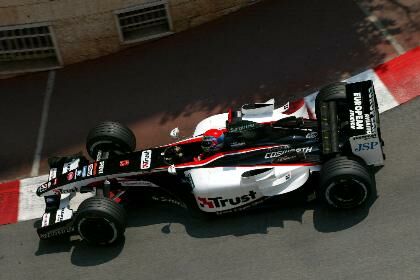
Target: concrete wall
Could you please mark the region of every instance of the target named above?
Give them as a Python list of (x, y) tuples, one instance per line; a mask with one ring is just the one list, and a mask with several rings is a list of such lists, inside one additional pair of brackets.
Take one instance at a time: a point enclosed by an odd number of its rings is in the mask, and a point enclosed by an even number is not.
[[(114, 14), (115, 10), (146, 3), (154, 1), (138, 0), (0, 0), (0, 26), (6, 26), (30, 23), (47, 22), (51, 23), (62, 60), (63, 65), (74, 63), (119, 51), (127, 46), (120, 43)], [(254, 0), (168, 0), (170, 13), (174, 32), (178, 32), (198, 25), (237, 10), (242, 7), (257, 2)]]

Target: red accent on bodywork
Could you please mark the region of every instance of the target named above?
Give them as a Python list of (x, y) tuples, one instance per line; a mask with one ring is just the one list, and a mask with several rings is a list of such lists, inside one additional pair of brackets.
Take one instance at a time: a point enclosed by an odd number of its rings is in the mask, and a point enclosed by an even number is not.
[(316, 120), (316, 116), (311, 110), (308, 106), (307, 109), (307, 111), (309, 119)]
[(19, 198), (20, 181), (13, 181), (11, 182), (1, 183), (0, 186), (0, 225), (3, 224), (16, 223), (18, 218)]
[(241, 153), (257, 150), (267, 149), (270, 148), (275, 147), (278, 145), (274, 145), (272, 146), (266, 146), (250, 148), (239, 150), (232, 151), (220, 152), (201, 160), (193, 162), (189, 162), (177, 165), (174, 166), (178, 167), (182, 167), (189, 166), (200, 165), (208, 162), (217, 158), (221, 157), (225, 155)]
[(228, 113), (228, 121), (227, 119), (228, 123), (231, 123), (232, 121), (232, 117), (233, 111), (232, 113), (232, 108), (229, 108)]
[(120, 161), (120, 162), (119, 166), (122, 167), (128, 166), (129, 164), (129, 160), (124, 160)]
[(197, 197), (197, 199), (199, 202), (201, 207), (203, 207), (207, 206), (209, 208), (214, 208), (214, 203), (212, 201), (208, 201), (207, 198)]
[(160, 146), (158, 147), (167, 147), (179, 145), (183, 145), (193, 143), (201, 142), (202, 140), (202, 136), (198, 136), (196, 137), (184, 140), (177, 142), (171, 143), (166, 145)]
[(305, 103), (303, 98), (302, 98), (295, 101), (289, 102), (289, 108), (284, 112), (283, 113), (287, 115), (293, 114), (294, 113), (300, 109), (304, 106), (305, 106)]

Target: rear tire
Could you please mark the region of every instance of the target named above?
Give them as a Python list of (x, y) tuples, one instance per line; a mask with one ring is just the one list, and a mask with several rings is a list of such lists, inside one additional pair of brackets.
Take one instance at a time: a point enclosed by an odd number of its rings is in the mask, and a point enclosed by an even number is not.
[(346, 83), (342, 82), (338, 82), (340, 83), (334, 83), (321, 88), (316, 98), (315, 103), (315, 108), (317, 117), (317, 119), (320, 113), (320, 108), (322, 104), (322, 103), (326, 102), (342, 100), (346, 99)]
[(136, 149), (136, 139), (134, 133), (127, 127), (121, 124), (116, 122), (107, 121), (101, 123), (95, 127), (89, 132), (86, 143), (86, 148), (88, 153), (92, 158), (96, 160), (96, 157), (99, 151), (106, 152), (110, 152), (118, 155), (121, 154), (132, 152)]
[(126, 224), (126, 211), (121, 205), (110, 199), (102, 197), (92, 197), (83, 201), (78, 208), (75, 223), (75, 228), (82, 239), (90, 243), (100, 245), (106, 245), (114, 243), (121, 239), (124, 235)]
[(320, 183), (319, 196), (331, 207), (343, 209), (349, 209), (357, 207), (363, 204), (370, 199), (375, 188), (375, 181), (367, 166), (361, 161), (343, 156), (339, 156), (329, 160), (323, 165), (320, 176)]
[(317, 117), (319, 132), (321, 137), (320, 138), (322, 142), (322, 155), (329, 157), (336, 155), (339, 151), (339, 135), (340, 119), (339, 115), (342, 114), (343, 108), (343, 104), (346, 99), (346, 83), (334, 83), (321, 89), (316, 98), (315, 103), (316, 119)]

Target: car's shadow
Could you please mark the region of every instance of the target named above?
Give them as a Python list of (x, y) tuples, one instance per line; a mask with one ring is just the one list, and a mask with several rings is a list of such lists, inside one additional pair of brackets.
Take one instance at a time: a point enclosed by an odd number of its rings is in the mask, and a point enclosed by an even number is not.
[[(210, 238), (230, 235), (237, 236), (252, 234), (267, 234), (269, 229), (278, 227), (284, 228), (284, 221), (293, 221), (302, 222), (302, 218), (305, 212), (313, 210), (313, 225), (317, 231), (326, 233), (345, 230), (359, 223), (367, 217), (370, 208), (376, 199), (376, 195), (361, 208), (345, 211), (333, 210), (317, 200), (308, 202), (305, 195), (297, 193), (282, 198), (272, 202), (262, 208), (250, 210), (245, 213), (239, 213), (231, 215), (212, 217), (191, 215), (188, 210), (174, 205), (159, 203), (149, 204), (129, 208), (128, 227), (138, 227), (154, 225), (162, 225), (161, 229), (155, 234), (171, 234), (171, 224), (176, 223), (184, 225), (187, 233), (194, 238)], [(71, 252), (71, 262), (78, 266), (93, 266), (105, 263), (117, 257), (123, 251), (125, 240), (111, 246), (92, 246), (78, 239), (71, 240), (67, 238), (62, 240), (41, 241), (35, 255), (40, 255), (64, 252)]]
[(156, 224), (163, 224), (161, 232), (165, 234), (171, 234), (171, 223), (178, 223), (184, 225), (187, 233), (192, 237), (201, 238), (207, 238), (231, 235), (236, 236), (259, 233), (264, 234), (268, 233), (269, 228), (277, 227), (284, 228), (284, 221), (296, 221), (302, 223), (302, 219), (305, 212), (309, 211), (313, 211), (313, 223), (314, 227), (317, 231), (327, 233), (345, 230), (359, 223), (367, 217), (370, 208), (376, 199), (376, 193), (370, 201), (361, 207), (349, 210), (337, 210), (327, 206), (318, 200), (307, 202), (307, 196), (300, 193), (295, 193), (266, 203), (263, 207), (228, 215), (218, 216), (205, 216), (195, 215), (187, 210), (169, 205), (148, 205), (130, 210), (128, 227), (138, 227)]

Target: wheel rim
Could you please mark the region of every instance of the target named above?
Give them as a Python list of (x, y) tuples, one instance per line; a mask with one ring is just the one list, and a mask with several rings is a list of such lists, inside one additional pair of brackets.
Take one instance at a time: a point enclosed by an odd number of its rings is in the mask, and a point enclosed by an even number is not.
[(326, 198), (329, 203), (334, 206), (340, 208), (351, 208), (361, 204), (366, 200), (367, 196), (367, 189), (365, 184), (353, 178), (346, 179), (340, 179), (332, 183), (327, 187), (326, 192)]
[(121, 155), (125, 153), (129, 152), (129, 149), (123, 145), (120, 144), (115, 141), (107, 140), (102, 140), (100, 141), (96, 141), (92, 144), (88, 145), (89, 146), (88, 151), (90, 156), (95, 159), (96, 154), (99, 150), (104, 151), (111, 152), (116, 155)]
[(78, 225), (78, 231), (81, 237), (86, 240), (90, 242), (101, 244), (105, 244), (114, 242), (117, 237), (117, 231), (116, 227), (114, 223), (105, 218), (93, 217), (87, 217), (81, 219)]

